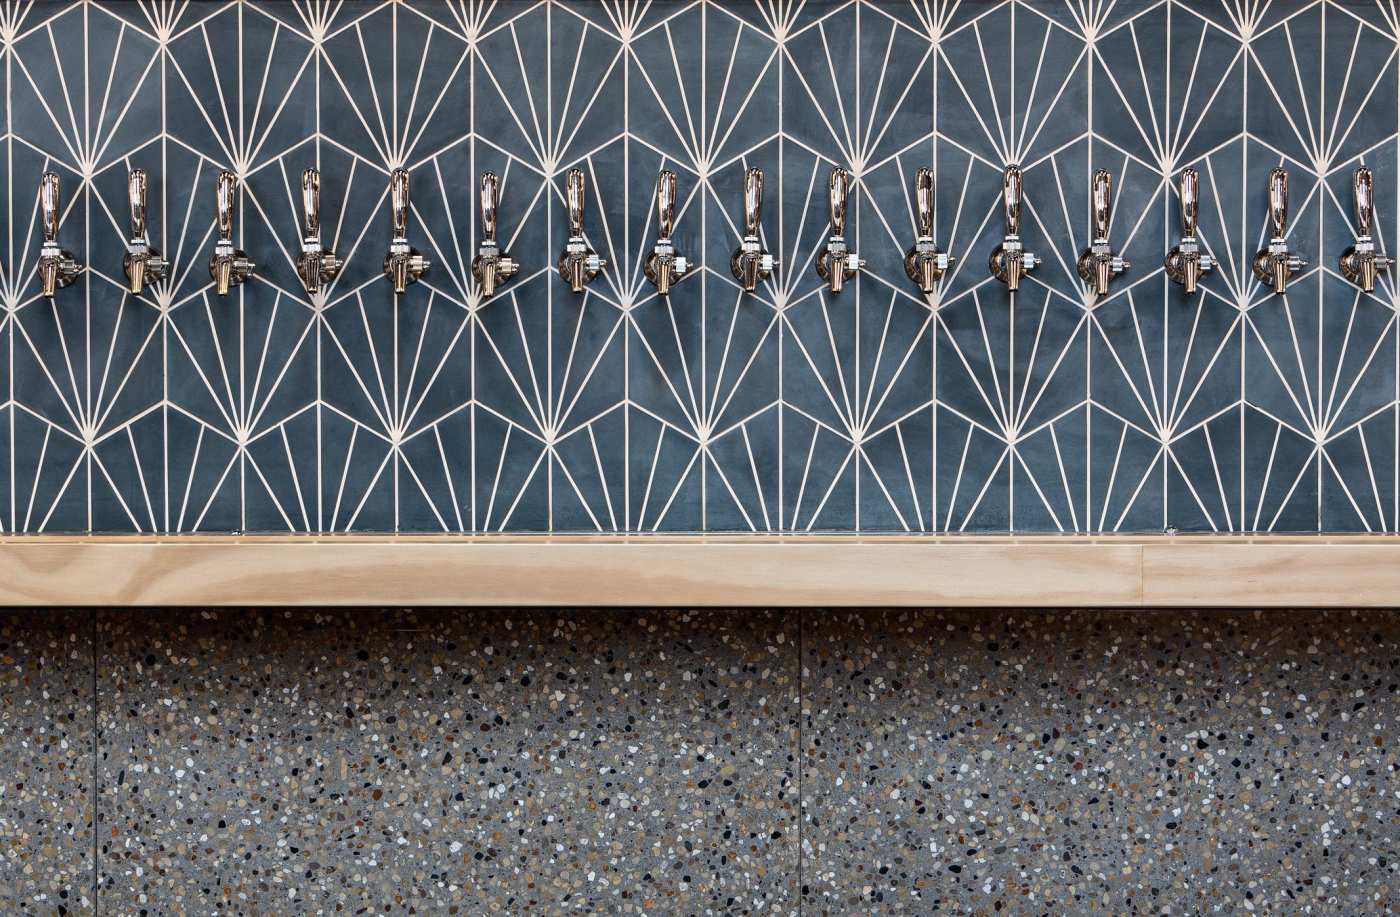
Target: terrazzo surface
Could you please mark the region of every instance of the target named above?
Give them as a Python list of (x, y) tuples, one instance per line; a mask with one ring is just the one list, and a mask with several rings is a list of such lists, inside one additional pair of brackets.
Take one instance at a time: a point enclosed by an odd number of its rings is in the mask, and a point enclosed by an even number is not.
[(217, 914), (1184, 914), (1387, 914), (1400, 909), (1400, 614), (1394, 612), (684, 611), (133, 611), (0, 613), (0, 913)]

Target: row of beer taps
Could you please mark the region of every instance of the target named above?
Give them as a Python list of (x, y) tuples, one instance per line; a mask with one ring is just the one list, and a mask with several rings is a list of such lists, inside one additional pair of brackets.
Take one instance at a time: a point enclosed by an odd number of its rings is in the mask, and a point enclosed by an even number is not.
[[(1131, 266), (1111, 245), (1112, 177), (1107, 170), (1096, 170), (1091, 183), (1092, 241), (1077, 259), (1077, 271), (1096, 296), (1107, 295), (1111, 281)], [(1267, 178), (1271, 239), (1252, 261), (1254, 274), (1279, 294), (1308, 262), (1288, 245), (1288, 172), (1274, 167)], [(828, 235), (815, 258), (815, 272), (835, 295), (866, 266), (844, 238), (850, 178), (848, 170), (834, 166), (828, 180)], [(934, 242), (934, 172), (920, 167), (913, 178), (917, 237), (903, 260), (906, 274), (924, 294), (931, 294), (955, 260)], [(1199, 174), (1189, 167), (1177, 176), (1182, 236), (1165, 258), (1165, 274), (1191, 295), (1216, 262), (1198, 240)], [(1338, 258), (1341, 274), (1367, 292), (1374, 291), (1378, 273), (1393, 266), (1395, 260), (1379, 252), (1371, 233), (1374, 213), (1373, 175), (1364, 165), (1353, 172), (1356, 239)], [(645, 275), (663, 297), (696, 266), (677, 251), (673, 238), (678, 179), (672, 170), (660, 170), (654, 194), (657, 238), (643, 265)], [(990, 274), (1014, 292), (1042, 260), (1025, 249), (1021, 236), (1023, 172), (1012, 164), (1003, 171), (1002, 198), (1005, 235), (989, 257)], [(130, 229), (123, 266), (132, 295), (165, 278), (171, 265), (148, 240), (146, 203), (148, 179), (143, 169), (132, 169), (128, 181)], [(253, 276), (256, 263), (232, 242), (239, 181), (229, 170), (216, 176), (217, 238), (208, 266), (218, 296)], [(320, 239), (320, 171), (308, 168), (302, 175), (302, 240), (295, 268), (306, 290), (315, 295), (337, 276), (342, 262)], [(573, 292), (581, 294), (607, 264), (587, 243), (584, 232), (585, 172), (572, 168), (564, 181), (569, 235), (556, 267)], [(396, 168), (390, 176), (391, 241), (382, 268), (397, 294), (429, 271), (430, 261), (408, 242), (410, 206), (408, 170)], [(497, 239), (499, 181), (490, 170), (480, 176), (481, 241), (471, 267), (483, 298), (489, 298), (520, 269), (520, 264), (504, 252)], [(743, 196), (745, 234), (730, 260), (731, 274), (747, 293), (772, 274), (778, 262), (760, 242), (763, 171), (747, 168)], [(84, 269), (73, 254), (59, 246), (60, 186), (57, 173), (44, 172), (40, 192), (43, 240), (37, 268), (44, 297), (73, 282)]]

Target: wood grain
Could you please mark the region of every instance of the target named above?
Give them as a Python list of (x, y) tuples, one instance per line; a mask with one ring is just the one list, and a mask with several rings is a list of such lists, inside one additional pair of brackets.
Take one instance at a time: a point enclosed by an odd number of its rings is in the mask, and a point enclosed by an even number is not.
[(0, 539), (0, 604), (14, 606), (243, 606), (264, 605), (343, 606), (401, 605), (715, 607), (813, 606), (1246, 607), (1400, 607), (1400, 538), (1392, 536), (1031, 536), (816, 536), (808, 538), (746, 536), (537, 536), (206, 536), (13, 536)]
[(1400, 607), (1400, 543), (1393, 538), (1386, 540), (1331, 543), (1223, 543), (1145, 544), (1143, 550), (1143, 604), (1158, 607)]
[(842, 606), (1137, 605), (1140, 601), (1140, 547), (1129, 544), (1031, 542), (1014, 545), (939, 541), (774, 541), (741, 543), (553, 540), (215, 540), (13, 540), (0, 543), (0, 603), (11, 605), (500, 605), (537, 606)]

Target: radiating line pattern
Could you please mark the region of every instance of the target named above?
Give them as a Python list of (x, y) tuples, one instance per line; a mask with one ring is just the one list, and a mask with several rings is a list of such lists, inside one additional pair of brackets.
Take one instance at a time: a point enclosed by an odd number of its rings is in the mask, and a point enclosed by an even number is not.
[[(5, 210), (0, 250), (6, 474), (0, 476), (0, 526), (4, 531), (805, 532), (1396, 531), (1400, 523), (1400, 277), (1385, 272), (1371, 295), (1343, 278), (1335, 259), (1355, 235), (1349, 181), (1358, 164), (1375, 170), (1379, 244), (1395, 246), (1400, 187), (1400, 2), (1382, 0), (490, 0), (225, 2), (0, 0)], [(1310, 262), (1281, 297), (1254, 278), (1251, 255), (1266, 242), (1264, 174), (1280, 164), (1291, 172), (1290, 241)], [(124, 287), (125, 174), (137, 166), (151, 173), (151, 238), (173, 261), (169, 278), (133, 296)], [(1115, 175), (1114, 243), (1133, 267), (1096, 299), (1074, 269), (1089, 234), (1089, 174), (1098, 167)], [(1025, 242), (1043, 261), (1014, 296), (987, 273), (987, 255), (1001, 238), (1000, 174), (1009, 162), (1025, 168)], [(1166, 277), (1161, 261), (1179, 233), (1175, 178), (1185, 166), (1201, 172), (1200, 238), (1218, 263), (1192, 298)], [(65, 189), (61, 239), (89, 268), (51, 302), (39, 294), (38, 175), (55, 170)], [(387, 176), (400, 166), (412, 171), (412, 242), (433, 261), (430, 272), (396, 299), (380, 269), (389, 234)], [(219, 298), (206, 268), (215, 233), (213, 179), (224, 168), (240, 177), (236, 238), (259, 264), (253, 279)], [(502, 177), (500, 239), (523, 268), (496, 296), (484, 299), (470, 269), (479, 234), (475, 176), (489, 168)], [(582, 296), (562, 285), (553, 265), (565, 238), (564, 176), (575, 167), (588, 176), (587, 237), (608, 265)], [(308, 295), (295, 273), (302, 169), (321, 169), (324, 237), (345, 265), (324, 291)], [(957, 259), (932, 294), (921, 294), (902, 269), (917, 226), (911, 178), (925, 164), (937, 171), (935, 238)], [(651, 190), (660, 168), (678, 173), (676, 247), (700, 266), (661, 298), (642, 270), (656, 232)], [(847, 236), (867, 268), (837, 295), (813, 271), (827, 233), (826, 178), (834, 165), (853, 176)], [(743, 293), (728, 266), (743, 231), (742, 176), (752, 166), (767, 176), (762, 236), (780, 266), (754, 293)]]

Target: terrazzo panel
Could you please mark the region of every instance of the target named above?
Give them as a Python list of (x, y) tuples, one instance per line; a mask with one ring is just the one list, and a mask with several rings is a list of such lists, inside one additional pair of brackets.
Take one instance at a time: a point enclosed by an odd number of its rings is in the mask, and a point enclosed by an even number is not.
[(95, 903), (93, 879), (94, 857), (93, 817), (94, 695), (93, 612), (45, 610), (0, 613), (0, 914), (91, 913)]
[(1400, 618), (1393, 612), (1182, 613), (895, 611), (809, 614), (804, 639), (803, 817), (805, 902), (810, 913), (1104, 914), (1163, 913), (1384, 914), (1400, 908)]
[(795, 615), (502, 612), (110, 612), (100, 622), (100, 882), (103, 907), (115, 913), (795, 913), (797, 900), (796, 623)]
[(205, 611), (104, 611), (93, 613), (13, 612), (0, 616), (0, 910), (7, 913), (232, 914), (400, 913), (869, 914), (1388, 913), (1400, 908), (1400, 617), (1393, 612), (993, 612)]

